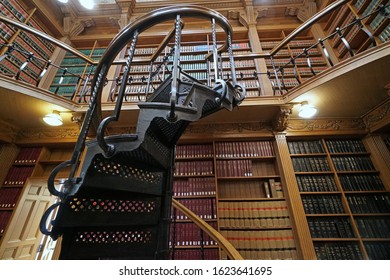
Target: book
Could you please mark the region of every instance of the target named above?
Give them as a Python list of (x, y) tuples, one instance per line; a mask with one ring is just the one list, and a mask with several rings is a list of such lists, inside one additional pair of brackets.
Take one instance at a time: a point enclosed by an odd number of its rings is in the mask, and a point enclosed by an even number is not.
[(269, 183), (265, 181), (264, 183), (263, 181), (263, 185), (265, 193), (265, 197), (267, 198), (271, 198), (271, 192), (270, 188)]

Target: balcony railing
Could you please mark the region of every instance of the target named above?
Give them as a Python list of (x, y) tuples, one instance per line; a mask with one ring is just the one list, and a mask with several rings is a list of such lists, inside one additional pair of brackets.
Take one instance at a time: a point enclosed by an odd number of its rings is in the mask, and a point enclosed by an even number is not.
[[(335, 2), (316, 14), (279, 42), (271, 42), (271, 50), (258, 53), (233, 54), (237, 66), (251, 64), (248, 70), (236, 70), (238, 80), (247, 86), (247, 97), (252, 97), (268, 95), (283, 95), (325, 70), (339, 63), (329, 54), (334, 51), (328, 47), (334, 45), (339, 53), (344, 53), (346, 57), (352, 57), (361, 50), (378, 45), (388, 40), (390, 29), (389, 19), (390, 9), (390, 3), (381, 5), (360, 17), (350, 17), (349, 21), (345, 20), (340, 26), (332, 26), (328, 28), (329, 34), (322, 38), (314, 38), (310, 43), (297, 39), (312, 26), (339, 9), (339, 14), (349, 5), (348, 0), (341, 0)], [(58, 40), (30, 26), (5, 17), (0, 15), (0, 21), (3, 38), (0, 42), (0, 75), (31, 85), (49, 90), (54, 95), (65, 97), (77, 103), (89, 103), (90, 85), (99, 56), (94, 57), (95, 53), (102, 54), (104, 49), (95, 49), (88, 54), (77, 50)], [(124, 102), (136, 102), (141, 101), (157, 87), (171, 71), (169, 66), (172, 62), (172, 49), (167, 45), (159, 48), (150, 55), (146, 55), (134, 60), (132, 66), (136, 69), (141, 67), (146, 74), (131, 75), (126, 82), (129, 94), (125, 96)], [(75, 64), (81, 62), (82, 67), (66, 67), (66, 63), (72, 64), (72, 60), (65, 58), (62, 64), (58, 65), (41, 55), (37, 50), (41, 42), (46, 42), (61, 49), (74, 57)], [(120, 69), (126, 64), (126, 59), (118, 59), (112, 64), (118, 67), (115, 76), (105, 81), (105, 87), (109, 87), (106, 102), (114, 102), (116, 98), (115, 93), (122, 83)], [(215, 74), (206, 54), (199, 57), (205, 64), (205, 70), (199, 74), (199, 79), (207, 80), (209, 84), (213, 84)], [(255, 71), (259, 59), (264, 59), (268, 70), (264, 72)], [(57, 73), (50, 86), (42, 82), (49, 73), (54, 71)], [(217, 58), (220, 64), (226, 63), (227, 68), (235, 66), (225, 61), (226, 53), (220, 52)], [(264, 92), (262, 83), (271, 83), (272, 93)], [(380, 24), (382, 32), (374, 35), (373, 28)], [(228, 74), (218, 73), (225, 80), (231, 80)], [(22, 45), (25, 41), (31, 41), (30, 46)], [(368, 26), (361, 22), (371, 19)], [(294, 51), (286, 51), (286, 46)], [(173, 37), (167, 35), (167, 41)], [(360, 41), (355, 38), (358, 33)], [(214, 46), (203, 46), (209, 49)], [(152, 78), (148, 79), (148, 73)]]

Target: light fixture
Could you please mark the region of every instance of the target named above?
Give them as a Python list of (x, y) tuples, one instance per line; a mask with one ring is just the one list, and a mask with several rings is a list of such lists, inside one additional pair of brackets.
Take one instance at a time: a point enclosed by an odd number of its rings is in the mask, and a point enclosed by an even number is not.
[(309, 104), (307, 101), (304, 101), (300, 103), (301, 105), (299, 109), (298, 116), (304, 118), (310, 118), (314, 116), (317, 112), (317, 110), (314, 106)]
[(79, 0), (80, 4), (84, 7), (88, 9), (93, 9), (94, 5), (95, 5), (94, 0)]
[(63, 124), (63, 121), (60, 115), (59, 111), (53, 110), (53, 112), (44, 116), (43, 118), (44, 122), (51, 126), (59, 126)]
[(57, 0), (60, 2), (65, 4), (68, 3), (68, 0)]

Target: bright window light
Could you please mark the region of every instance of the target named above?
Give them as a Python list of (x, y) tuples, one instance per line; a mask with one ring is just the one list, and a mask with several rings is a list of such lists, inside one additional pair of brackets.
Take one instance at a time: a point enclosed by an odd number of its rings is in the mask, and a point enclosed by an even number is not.
[(68, 3), (68, 0), (57, 0), (60, 2), (65, 4)]
[(79, 0), (80, 4), (84, 7), (88, 9), (93, 9), (95, 2), (94, 4), (94, 0)]

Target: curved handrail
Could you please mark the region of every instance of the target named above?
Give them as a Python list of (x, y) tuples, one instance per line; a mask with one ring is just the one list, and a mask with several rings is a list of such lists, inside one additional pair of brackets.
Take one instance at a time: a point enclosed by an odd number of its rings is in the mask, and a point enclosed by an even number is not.
[(193, 212), (175, 199), (172, 199), (172, 204), (175, 208), (183, 213), (193, 222), (201, 229), (207, 233), (213, 240), (217, 242), (220, 247), (226, 252), (230, 259), (235, 260), (243, 260), (243, 258), (230, 242), (217, 231), (203, 220), (200, 218)]
[[(218, 12), (207, 8), (191, 5), (176, 5), (158, 9), (142, 16), (122, 29), (113, 39), (107, 47), (105, 52), (96, 68), (94, 77), (92, 81), (92, 88), (90, 108), (92, 108), (90, 117), (101, 120), (101, 95), (103, 88), (102, 80), (106, 77), (107, 73), (115, 58), (127, 43), (129, 38), (133, 38), (135, 33), (141, 33), (150, 27), (159, 23), (169, 20), (175, 20), (178, 15), (186, 17), (196, 17), (208, 19), (214, 18), (221, 28), (228, 34), (232, 34), (233, 31), (231, 26), (227, 19)], [(105, 143), (103, 136), (100, 136), (99, 144), (106, 154), (112, 154), (112, 147)], [(226, 35), (226, 40), (225, 45), (228, 46), (230, 37)], [(112, 119), (118, 119), (119, 117), (120, 109)]]
[(59, 47), (68, 51), (82, 59), (91, 64), (97, 64), (98, 62), (92, 60), (87, 56), (63, 42), (50, 36), (45, 33), (31, 27), (23, 23), (15, 21), (11, 19), (4, 17), (0, 15), (0, 21), (2, 21), (23, 30), (33, 34), (44, 39), (53, 44)]

